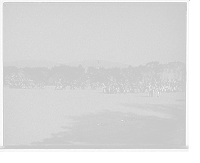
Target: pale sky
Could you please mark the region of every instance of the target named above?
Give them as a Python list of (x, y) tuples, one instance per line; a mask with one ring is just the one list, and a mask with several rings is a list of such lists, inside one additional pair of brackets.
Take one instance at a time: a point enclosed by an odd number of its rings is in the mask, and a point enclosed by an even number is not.
[(80, 61), (90, 59), (96, 59), (120, 62), (134, 65), (145, 64), (152, 61), (158, 61), (162, 63), (177, 61), (186, 62), (186, 21), (187, 3), (3, 3), (3, 58), (5, 62), (20, 60), (46, 60), (58, 62), (66, 62)]

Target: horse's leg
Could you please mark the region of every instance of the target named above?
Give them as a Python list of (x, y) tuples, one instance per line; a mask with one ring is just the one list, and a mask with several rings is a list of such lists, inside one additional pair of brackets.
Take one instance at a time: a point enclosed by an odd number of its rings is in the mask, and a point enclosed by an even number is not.
[(153, 97), (153, 90), (151, 86), (149, 89), (149, 97)]
[(125, 88), (124, 95), (127, 91), (127, 86), (125, 86)]
[(159, 92), (160, 94), (159, 89), (160, 88), (156, 88), (157, 93), (157, 97), (159, 97)]

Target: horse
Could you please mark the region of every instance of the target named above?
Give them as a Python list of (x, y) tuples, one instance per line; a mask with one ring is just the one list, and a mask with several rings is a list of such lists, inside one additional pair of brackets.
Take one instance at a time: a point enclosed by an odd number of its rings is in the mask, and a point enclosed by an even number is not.
[(13, 88), (15, 85), (16, 88), (20, 88), (21, 84), (20, 85), (20, 81), (16, 80), (18, 81), (10, 81), (10, 88)]
[(44, 82), (39, 82), (39, 80), (36, 84), (38, 88), (45, 88), (43, 87), (47, 84)]
[(179, 86), (178, 83), (174, 83), (173, 91), (176, 92), (180, 91), (179, 90)]
[(12, 80), (10, 80), (9, 84), (9, 88), (12, 88), (15, 84), (16, 83)]
[(161, 85), (163, 92), (167, 91), (167, 85), (165, 83), (161, 83)]
[(75, 89), (75, 87), (78, 88), (80, 87), (80, 84), (79, 83), (74, 81), (75, 82), (71, 81), (69, 83), (70, 89)]
[(35, 86), (34, 80), (30, 79), (28, 79), (27, 83), (26, 81), (26, 85), (29, 89), (31, 87), (32, 88), (36, 87)]
[(157, 82), (157, 83), (150, 82), (149, 85), (149, 98), (150, 96), (153, 97), (153, 91), (157, 91), (157, 97), (159, 97), (161, 89), (161, 87), (160, 83)]
[(129, 84), (127, 83), (120, 83), (121, 85), (121, 92), (127, 93), (127, 91), (129, 88)]
[(144, 93), (146, 90), (147, 89), (146, 84), (142, 83), (144, 84), (139, 84), (137, 88), (137, 91), (139, 88), (140, 92)]
[(118, 89), (121, 94), (124, 90), (123, 83), (117, 83), (116, 88), (117, 89)]
[(24, 87), (24, 90), (27, 86), (27, 82), (25, 81), (21, 82), (20, 81), (20, 86), (21, 88)]
[(56, 80), (55, 79), (53, 83), (57, 83), (56, 84), (55, 90), (57, 87), (59, 90), (61, 85), (62, 89), (66, 87), (65, 86), (64, 83)]
[[(127, 85), (127, 87), (129, 89), (130, 93), (134, 93), (136, 88), (137, 89), (139, 87), (136, 84), (130, 83), (129, 85)], [(126, 86), (126, 85), (125, 86)], [(125, 87), (126, 88), (126, 87)]]
[(4, 83), (5, 86), (9, 86), (10, 85), (10, 81), (9, 80), (5, 80)]
[(118, 84), (114, 82), (108, 82), (110, 90), (110, 93), (117, 93), (117, 88)]
[(102, 85), (103, 87), (103, 94), (105, 89), (107, 94), (108, 93), (109, 93), (110, 86), (109, 83), (105, 82), (107, 81), (102, 81), (98, 83), (100, 84), (98, 85)]
[(151, 82), (149, 82), (149, 98), (150, 96), (153, 97), (153, 92), (155, 89), (155, 87), (153, 83)]
[(161, 90), (161, 85), (158, 81), (155, 86), (155, 88), (157, 92), (158, 95), (156, 96), (159, 97), (160, 93), (160, 92), (162, 89)]
[(172, 86), (169, 82), (165, 82), (167, 83), (161, 83), (160, 86), (162, 88), (163, 92), (171, 92), (173, 87)]

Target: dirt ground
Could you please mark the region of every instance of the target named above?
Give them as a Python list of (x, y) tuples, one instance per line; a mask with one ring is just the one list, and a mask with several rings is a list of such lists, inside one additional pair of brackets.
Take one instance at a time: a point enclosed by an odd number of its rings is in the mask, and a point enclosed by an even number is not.
[(48, 88), (41, 90), (34, 89), (30, 90), (12, 89), (5, 88), (3, 97), (4, 117), (4, 145), (8, 146), (51, 147), (56, 146), (66, 148), (153, 148), (185, 148), (186, 144), (186, 101), (185, 93), (164, 93), (159, 97), (147, 97), (147, 93), (131, 94), (104, 94), (98, 90), (65, 90), (61, 91)]

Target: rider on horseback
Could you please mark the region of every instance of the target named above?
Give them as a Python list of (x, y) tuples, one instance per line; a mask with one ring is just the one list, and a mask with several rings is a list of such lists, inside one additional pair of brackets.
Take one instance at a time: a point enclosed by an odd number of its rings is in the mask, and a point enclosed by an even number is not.
[(124, 85), (128, 85), (128, 78), (126, 76)]
[(178, 83), (178, 81), (175, 77), (174, 82), (174, 84), (177, 85)]
[(108, 83), (112, 86), (116, 86), (117, 85), (117, 81), (115, 77), (116, 76), (112, 76), (112, 75), (108, 77)]
[(24, 81), (24, 78), (22, 76), (21, 83), (25, 82)]
[(90, 77), (88, 75), (86, 79), (85, 78), (85, 83), (88, 84), (90, 84)]
[(112, 75), (108, 77), (108, 80), (109, 86), (111, 90), (112, 93), (113, 91), (113, 94), (116, 90), (117, 82), (115, 76), (112, 76)]
[(111, 86), (112, 84), (114, 79), (112, 75), (111, 74), (108, 78), (108, 82)]
[(153, 84), (155, 88), (157, 88), (158, 80), (156, 77), (153, 77)]
[(169, 79), (167, 79), (166, 84), (167, 85), (169, 85)]
[(20, 87), (18, 85), (18, 81), (16, 77), (14, 80), (14, 85), (18, 87)]
[(59, 76), (58, 83), (61, 84), (61, 82), (62, 82), (60, 77)]

